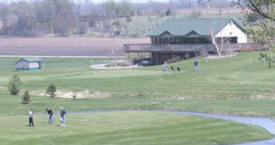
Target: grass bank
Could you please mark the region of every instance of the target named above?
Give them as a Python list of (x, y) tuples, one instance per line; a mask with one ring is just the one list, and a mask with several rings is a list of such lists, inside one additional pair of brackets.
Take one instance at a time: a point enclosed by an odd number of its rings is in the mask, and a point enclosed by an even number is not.
[(89, 114), (69, 115), (67, 119), (68, 124), (64, 129), (57, 125), (48, 125), (46, 116), (35, 116), (35, 128), (30, 128), (27, 126), (26, 117), (19, 116), (7, 117), (0, 117), (0, 139), (2, 145), (12, 145), (16, 144), (25, 145), (73, 145), (77, 144), (86, 145), (96, 144), (105, 145), (109, 144), (118, 145), (164, 145), (168, 144), (179, 145), (185, 144), (200, 145), (223, 144), (232, 144), (251, 141), (267, 139), (273, 137), (262, 128), (227, 121), (184, 115), (164, 113), (136, 112), (115, 112), (111, 113), (101, 113)]
[[(216, 60), (210, 60), (207, 62), (200, 58), (201, 70), (197, 72), (194, 71), (192, 65), (194, 60), (188, 60), (171, 65), (181, 67), (183, 71), (179, 72), (170, 71), (163, 73), (160, 66), (146, 67), (124, 70), (92, 70), (89, 66), (96, 63), (104, 63), (109, 60), (103, 60), (67, 58), (45, 58), (45, 69), (41, 71), (23, 72), (13, 72), (13, 64), (17, 58), (0, 58), (0, 87), (2, 87), (0, 94), (1, 115), (14, 114), (23, 114), (28, 108), (32, 108), (38, 111), (47, 107), (57, 108), (61, 105), (73, 110), (99, 110), (122, 109), (157, 109), (194, 111), (241, 115), (268, 116), (275, 116), (275, 110), (273, 108), (275, 101), (274, 93), (275, 83), (274, 69), (267, 69), (267, 66), (258, 61), (259, 52), (246, 52), (234, 57)], [(28, 105), (21, 105), (22, 94), (16, 97), (10, 96), (5, 88), (9, 79), (14, 74), (18, 74), (22, 81), (22, 92), (24, 90), (45, 92), (49, 83), (55, 83), (59, 91), (68, 92), (80, 92), (87, 91), (108, 94), (108, 97), (98, 97), (87, 99), (52, 99), (46, 96), (40, 96), (36, 94), (32, 94), (32, 102)]]

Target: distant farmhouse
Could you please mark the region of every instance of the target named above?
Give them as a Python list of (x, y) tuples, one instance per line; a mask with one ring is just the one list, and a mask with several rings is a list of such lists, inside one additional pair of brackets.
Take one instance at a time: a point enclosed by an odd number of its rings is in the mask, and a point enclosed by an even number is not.
[(20, 58), (15, 64), (15, 69), (18, 71), (22, 71), (37, 70), (41, 70), (43, 67), (43, 60), (39, 58)]
[(209, 53), (217, 53), (216, 47), (212, 42), (212, 38), (219, 42), (223, 42), (223, 47), (227, 49), (232, 49), (232, 51), (250, 50), (254, 50), (261, 49), (259, 45), (251, 43), (247, 43), (248, 40), (246, 32), (234, 19), (228, 18), (206, 18), (202, 19), (170, 19), (165, 21), (154, 30), (149, 36), (151, 39), (151, 44), (124, 44), (124, 48), (127, 54), (136, 53), (140, 56), (145, 53), (149, 53), (152, 59), (152, 64), (161, 64), (165, 61), (170, 59), (174, 57), (179, 57), (183, 59), (186, 54), (190, 56), (194, 56), (198, 55), (201, 51), (205, 51)]

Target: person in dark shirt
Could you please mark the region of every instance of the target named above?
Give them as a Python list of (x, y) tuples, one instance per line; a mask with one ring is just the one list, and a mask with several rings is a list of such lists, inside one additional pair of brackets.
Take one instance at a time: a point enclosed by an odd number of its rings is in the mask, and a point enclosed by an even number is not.
[(66, 120), (65, 119), (66, 115), (66, 111), (65, 111), (64, 107), (60, 107), (60, 119), (61, 127), (65, 127)]
[(34, 127), (34, 121), (33, 112), (31, 108), (28, 112), (29, 118), (29, 126), (32, 127), (30, 126)]
[(51, 124), (55, 123), (54, 122), (54, 113), (52, 109), (48, 108), (46, 108), (46, 112), (48, 113), (49, 117), (48, 123)]
[(194, 68), (195, 70), (199, 70), (200, 69), (199, 62), (198, 61), (194, 61)]

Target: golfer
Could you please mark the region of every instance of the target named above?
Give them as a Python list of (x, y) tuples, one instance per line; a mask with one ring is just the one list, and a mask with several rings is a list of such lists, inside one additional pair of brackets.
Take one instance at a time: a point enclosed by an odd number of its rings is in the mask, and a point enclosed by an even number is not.
[(29, 118), (29, 127), (32, 127), (30, 126), (34, 127), (34, 119), (33, 115), (34, 117), (33, 112), (31, 108), (28, 112)]
[(51, 124), (55, 123), (54, 122), (54, 114), (52, 109), (48, 108), (46, 108), (46, 112), (48, 113), (49, 117), (48, 123)]
[(60, 119), (61, 127), (65, 127), (66, 122), (65, 118), (66, 116), (66, 112), (64, 108), (65, 107), (60, 107)]

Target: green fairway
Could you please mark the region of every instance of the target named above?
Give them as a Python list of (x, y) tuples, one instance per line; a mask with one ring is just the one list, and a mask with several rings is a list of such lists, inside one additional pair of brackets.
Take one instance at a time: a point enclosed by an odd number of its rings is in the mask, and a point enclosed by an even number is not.
[(79, 144), (84, 145), (149, 145), (168, 145), (166, 144), (177, 145), (187, 144), (198, 145), (227, 144), (231, 144), (257, 140), (261, 140), (273, 137), (262, 128), (225, 121), (185, 115), (164, 113), (138, 112), (113, 112), (111, 113), (103, 113), (83, 114), (75, 115), (69, 114), (67, 120), (67, 125), (64, 129), (58, 126), (58, 117), (56, 117), (56, 124), (51, 126), (47, 124), (47, 116), (35, 116), (35, 127), (31, 128), (27, 126), (27, 118), (22, 116), (8, 117), (0, 117), (0, 137), (1, 145), (13, 145), (17, 144), (24, 145), (75, 145)]
[(73, 89), (78, 90), (84, 90), (116, 92), (135, 92), (168, 94), (175, 95), (199, 97), (205, 96), (208, 97), (252, 97), (258, 95), (269, 95), (273, 93), (275, 86), (274, 69), (268, 70), (266, 66), (262, 64), (258, 61), (258, 53), (254, 52), (248, 53), (240, 53), (239, 56), (230, 58), (215, 60), (211, 60), (207, 63), (201, 59), (201, 71), (197, 72), (194, 72), (192, 66), (193, 60), (189, 60), (172, 65), (181, 67), (185, 71), (181, 72), (176, 72), (170, 71), (162, 74), (161, 66), (149, 67), (126, 70), (92, 70), (89, 66), (92, 64), (101, 62), (96, 62), (92, 59), (56, 58), (49, 58), (45, 59), (45, 65), (46, 69), (42, 71), (24, 72), (13, 73), (13, 65), (16, 60), (15, 58), (0, 58), (1, 65), (0, 70), (0, 86), (6, 86), (9, 78), (14, 74), (18, 74), (22, 80), (24, 89), (35, 90), (39, 89), (44, 90), (50, 82), (54, 83), (62, 90), (69, 90)]
[[(59, 111), (59, 106), (63, 106), (69, 111), (92, 110), (128, 110), (132, 109), (139, 110), (177, 110), (242, 115), (269, 116), (275, 116), (275, 98), (273, 94), (275, 86), (275, 69), (269, 69), (258, 61), (259, 52), (251, 52), (247, 53), (240, 53), (237, 57), (206, 61), (200, 58), (201, 70), (195, 73), (192, 66), (194, 59), (168, 65), (181, 67), (184, 71), (178, 72), (170, 71), (162, 72), (162, 66), (145, 67), (123, 70), (92, 70), (89, 65), (101, 63), (106, 63), (111, 60), (103, 59), (71, 58), (44, 58), (45, 64), (45, 69), (40, 71), (20, 72), (15, 72), (13, 66), (18, 58), (0, 58), (0, 140), (2, 145), (12, 145), (17, 144), (24, 145), (88, 145), (93, 144), (132, 145), (171, 144), (175, 145), (179, 144), (232, 144), (271, 138), (273, 137), (262, 128), (227, 121), (184, 115), (164, 113), (134, 112), (122, 112), (69, 115), (67, 119), (68, 123), (66, 128), (58, 127), (58, 116), (56, 116), (56, 124), (52, 126), (47, 125), (47, 116), (35, 116), (36, 127), (32, 128), (27, 127), (26, 111), (32, 108), (35, 113), (45, 113), (44, 109), (49, 107)], [(14, 73), (18, 75), (22, 81), (21, 92), (18, 96), (10, 96), (7, 89), (9, 79)], [(45, 95), (45, 90), (50, 83), (54, 83), (57, 87), (58, 91), (69, 94), (68, 98), (51, 98)], [(30, 91), (31, 97), (31, 104), (21, 104), (24, 90)], [(79, 93), (74, 100), (71, 92)]]
[[(200, 58), (201, 69), (198, 73), (193, 70), (192, 65), (194, 60), (188, 60), (178, 63), (169, 65), (182, 67), (183, 71), (177, 72), (170, 71), (163, 73), (160, 66), (148, 67), (144, 67), (126, 70), (92, 70), (89, 66), (96, 63), (105, 63), (109, 60), (100, 59), (74, 58), (44, 58), (45, 62), (45, 69), (41, 71), (21, 72), (14, 72), (13, 64), (19, 58), (0, 58), (0, 115), (7, 115), (22, 114), (31, 107), (38, 112), (42, 112), (45, 107), (52, 107), (56, 109), (60, 106), (64, 106), (70, 110), (88, 110), (135, 109), (180, 110), (242, 115), (271, 116), (275, 116), (275, 102), (274, 98), (275, 84), (275, 69), (267, 70), (267, 66), (259, 62), (258, 57), (260, 52), (247, 52), (245, 53), (240, 53), (235, 57), (216, 60), (209, 60), (209, 63)], [(107, 94), (88, 99), (52, 99), (46, 96), (39, 96), (39, 94), (43, 94), (50, 83), (56, 84), (58, 90), (64, 92), (83, 92), (88, 90), (92, 93)], [(20, 96), (10, 96), (6, 89), (9, 78), (14, 74), (18, 74), (22, 81), (22, 90)], [(20, 104), (24, 90), (28, 90), (32, 93), (31, 103), (27, 105)]]

